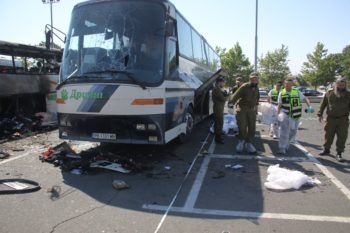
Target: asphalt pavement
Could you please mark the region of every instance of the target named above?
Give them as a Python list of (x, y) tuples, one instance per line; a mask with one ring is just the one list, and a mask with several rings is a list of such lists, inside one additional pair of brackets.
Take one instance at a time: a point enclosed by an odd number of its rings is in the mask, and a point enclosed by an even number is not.
[[(173, 142), (165, 146), (127, 146), (117, 145), (110, 148), (108, 153), (126, 157), (142, 166), (128, 174), (102, 169), (96, 169), (84, 174), (78, 174), (63, 170), (49, 163), (44, 163), (39, 160), (39, 155), (49, 147), (61, 143), (55, 131), (8, 143), (0, 144), (1, 148), (12, 153), (9, 158), (0, 160), (0, 175), (1, 179), (18, 178), (33, 180), (40, 184), (41, 190), (29, 193), (0, 195), (0, 232), (155, 232), (216, 232), (220, 233), (247, 232), (308, 232), (313, 233), (348, 232), (350, 224), (350, 166), (349, 139), (344, 153), (345, 163), (339, 163), (334, 158), (335, 150), (333, 146), (331, 156), (319, 156), (323, 141), (323, 124), (318, 122), (315, 114), (303, 114), (296, 141), (290, 147), (286, 155), (281, 156), (277, 154), (278, 140), (271, 138), (268, 134), (268, 126), (257, 122), (257, 129), (254, 144), (259, 152), (255, 155), (244, 153), (236, 153), (235, 148), (238, 141), (233, 131), (224, 136), (225, 144), (216, 144), (209, 130), (211, 120), (207, 119), (198, 125), (190, 141), (184, 144)], [(278, 165), (283, 168), (301, 172), (309, 177), (319, 180), (321, 184), (303, 186), (298, 189), (290, 189), (282, 191), (267, 189), (264, 184), (268, 175), (268, 167)], [(100, 146), (92, 143), (67, 141), (73, 149), (82, 150)], [(129, 185), (129, 189), (117, 190), (112, 186), (115, 180), (123, 181)], [(314, 103), (314, 108), (318, 110), (318, 103)]]

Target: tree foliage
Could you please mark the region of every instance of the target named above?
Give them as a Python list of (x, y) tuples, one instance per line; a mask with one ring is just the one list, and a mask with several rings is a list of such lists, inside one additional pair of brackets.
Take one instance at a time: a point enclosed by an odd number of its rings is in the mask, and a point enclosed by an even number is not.
[(277, 49), (273, 52), (269, 52), (264, 56), (262, 56), (259, 60), (260, 81), (261, 85), (265, 85), (271, 87), (278, 81), (282, 81), (286, 75), (290, 73), (290, 71), (287, 58), (289, 53), (288, 51), (288, 47), (282, 44), (281, 48)]
[(239, 44), (240, 43), (236, 43), (233, 48), (229, 49), (226, 53), (226, 49), (222, 49), (218, 47), (217, 46), (216, 50), (219, 54), (221, 58), (221, 64), (222, 68), (226, 70), (228, 74), (228, 79), (227, 77), (226, 85), (233, 87), (235, 83), (235, 78), (240, 75), (243, 79), (243, 80), (247, 81), (250, 73), (253, 71), (253, 67), (250, 63), (249, 59), (243, 54), (242, 49)]
[(350, 79), (350, 44), (343, 49), (341, 56), (340, 65), (342, 69), (340, 73), (343, 76), (347, 78), (349, 85)]
[(328, 51), (325, 47), (323, 43), (318, 42), (313, 53), (307, 55), (307, 61), (303, 63), (302, 72), (303, 78), (310, 84), (316, 88), (319, 85), (326, 85), (331, 82), (333, 82), (337, 71), (337, 65), (336, 61), (338, 56), (333, 55), (327, 56)]

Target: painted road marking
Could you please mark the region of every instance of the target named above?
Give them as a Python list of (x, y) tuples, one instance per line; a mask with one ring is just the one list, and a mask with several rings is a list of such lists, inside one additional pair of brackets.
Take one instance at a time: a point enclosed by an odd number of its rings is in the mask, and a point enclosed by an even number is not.
[[(208, 209), (194, 208), (172, 207), (170, 211), (184, 213), (189, 213), (201, 215), (225, 216), (232, 217), (256, 218), (284, 220), (300, 220), (307, 221), (328, 222), (350, 223), (350, 217), (336, 216), (311, 215), (290, 214), (276, 213), (255, 212), (241, 211), (232, 211), (222, 210)], [(156, 205), (148, 204), (150, 205), (144, 204), (143, 208), (152, 210), (163, 211), (167, 209), (167, 206)]]
[(350, 200), (350, 190), (335, 177), (323, 164), (303, 147), (300, 143), (297, 142), (293, 144), (298, 148), (303, 151), (306, 156), (313, 162), (314, 162), (317, 167), (321, 170), (323, 174), (327, 176), (340, 191)]
[(0, 165), (3, 164), (10, 162), (14, 160), (16, 160), (24, 157), (30, 154), (31, 152), (32, 154), (32, 151), (28, 151), (30, 152), (27, 152), (18, 156), (6, 159), (6, 160), (0, 162)]
[[(329, 222), (350, 223), (350, 217), (338, 216), (311, 215), (295, 214), (273, 213), (260, 212), (238, 211), (217, 210), (213, 209), (194, 208), (197, 199), (199, 194), (207, 172), (209, 163), (211, 159), (246, 159), (265, 160), (301, 162), (312, 162), (324, 173), (349, 200), (350, 198), (350, 190), (344, 185), (318, 160), (301, 145), (298, 142), (292, 143), (303, 152), (306, 158), (294, 157), (274, 157), (242, 155), (222, 154), (213, 154), (216, 145), (213, 139), (208, 151), (209, 155), (204, 158), (199, 171), (185, 202), (183, 207), (172, 207), (180, 188), (169, 206), (156, 205), (150, 204), (144, 204), (142, 208), (151, 210), (166, 211), (166, 215), (170, 211), (184, 213), (189, 213), (203, 215), (226, 216), (235, 217), (258, 218), (270, 219), (293, 220), (315, 221), (322, 222)], [(165, 219), (165, 214), (160, 222), (163, 223)], [(159, 224), (155, 233), (159, 230), (161, 224)], [(268, 137), (265, 135), (261, 135), (261, 137)], [(180, 187), (181, 188), (183, 186), (183, 182)]]

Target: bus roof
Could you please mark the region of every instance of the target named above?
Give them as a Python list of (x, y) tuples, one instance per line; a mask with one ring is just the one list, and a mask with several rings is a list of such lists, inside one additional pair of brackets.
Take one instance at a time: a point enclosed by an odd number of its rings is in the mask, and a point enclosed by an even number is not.
[(0, 53), (1, 55), (14, 56), (26, 57), (39, 58), (49, 59), (56, 58), (57, 61), (61, 61), (62, 57), (62, 50), (57, 49), (53, 49), (49, 50), (43, 47), (35, 46), (28, 45), (15, 43), (4, 41), (0, 41)]

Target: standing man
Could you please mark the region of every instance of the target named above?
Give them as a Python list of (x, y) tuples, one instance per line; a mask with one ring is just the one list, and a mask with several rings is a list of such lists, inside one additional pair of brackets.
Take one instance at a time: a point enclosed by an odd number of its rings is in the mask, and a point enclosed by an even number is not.
[(215, 86), (212, 92), (213, 105), (214, 121), (214, 126), (215, 142), (220, 144), (224, 144), (224, 141), (222, 137), (223, 121), (223, 116), (225, 103), (228, 95), (226, 91), (223, 90), (225, 82), (224, 78), (220, 76), (216, 81)]
[(243, 79), (241, 77), (237, 77), (235, 83), (236, 81), (236, 85), (232, 88), (231, 93), (232, 91), (232, 94), (236, 93), (234, 92), (237, 91), (239, 87), (243, 84)]
[(245, 146), (247, 151), (247, 152), (252, 154), (256, 153), (256, 150), (252, 143), (255, 135), (256, 126), (256, 122), (257, 106), (259, 102), (258, 77), (258, 73), (251, 73), (249, 78), (249, 82), (242, 84), (234, 93), (230, 98), (229, 103), (236, 105), (236, 114), (237, 123), (239, 130), (238, 137), (239, 141), (236, 147), (236, 151), (240, 154), (243, 150)]
[[(234, 94), (243, 83), (243, 79), (242, 78), (238, 76), (236, 79), (236, 85), (232, 87), (234, 88), (231, 89), (231, 94)], [(229, 104), (228, 106), (230, 110), (231, 108), (233, 113), (234, 109), (234, 105), (232, 104)]]
[(308, 107), (308, 112), (314, 112), (307, 97), (304, 96), (297, 88), (293, 88), (293, 77), (288, 77), (284, 83), (284, 89), (281, 90), (278, 96), (278, 107), (277, 111), (280, 118), (280, 113), (284, 114), (280, 122), (280, 128), (279, 149), (278, 154), (285, 154), (289, 147), (290, 141), (294, 139), (296, 135), (300, 121), (300, 118), (302, 114), (302, 102), (305, 101)]
[[(279, 82), (276, 82), (275, 87), (268, 93), (268, 97), (267, 99), (268, 103), (272, 104), (273, 106), (277, 108), (278, 104), (278, 96), (282, 86), (282, 82), (281, 81), (277, 81)], [(278, 122), (275, 122), (270, 125), (270, 136), (274, 138), (272, 139), (277, 139), (279, 135), (279, 126)]]
[(337, 136), (336, 145), (336, 149), (337, 153), (336, 158), (340, 163), (344, 161), (341, 154), (344, 152), (346, 139), (347, 139), (349, 123), (350, 99), (350, 92), (346, 88), (346, 78), (337, 78), (334, 89), (329, 90), (325, 95), (321, 103), (320, 108), (317, 114), (319, 118), (319, 122), (322, 122), (323, 118), (322, 116), (325, 109), (327, 114), (326, 123), (324, 127), (325, 134), (324, 137), (323, 151), (318, 155), (328, 155), (335, 135)]

